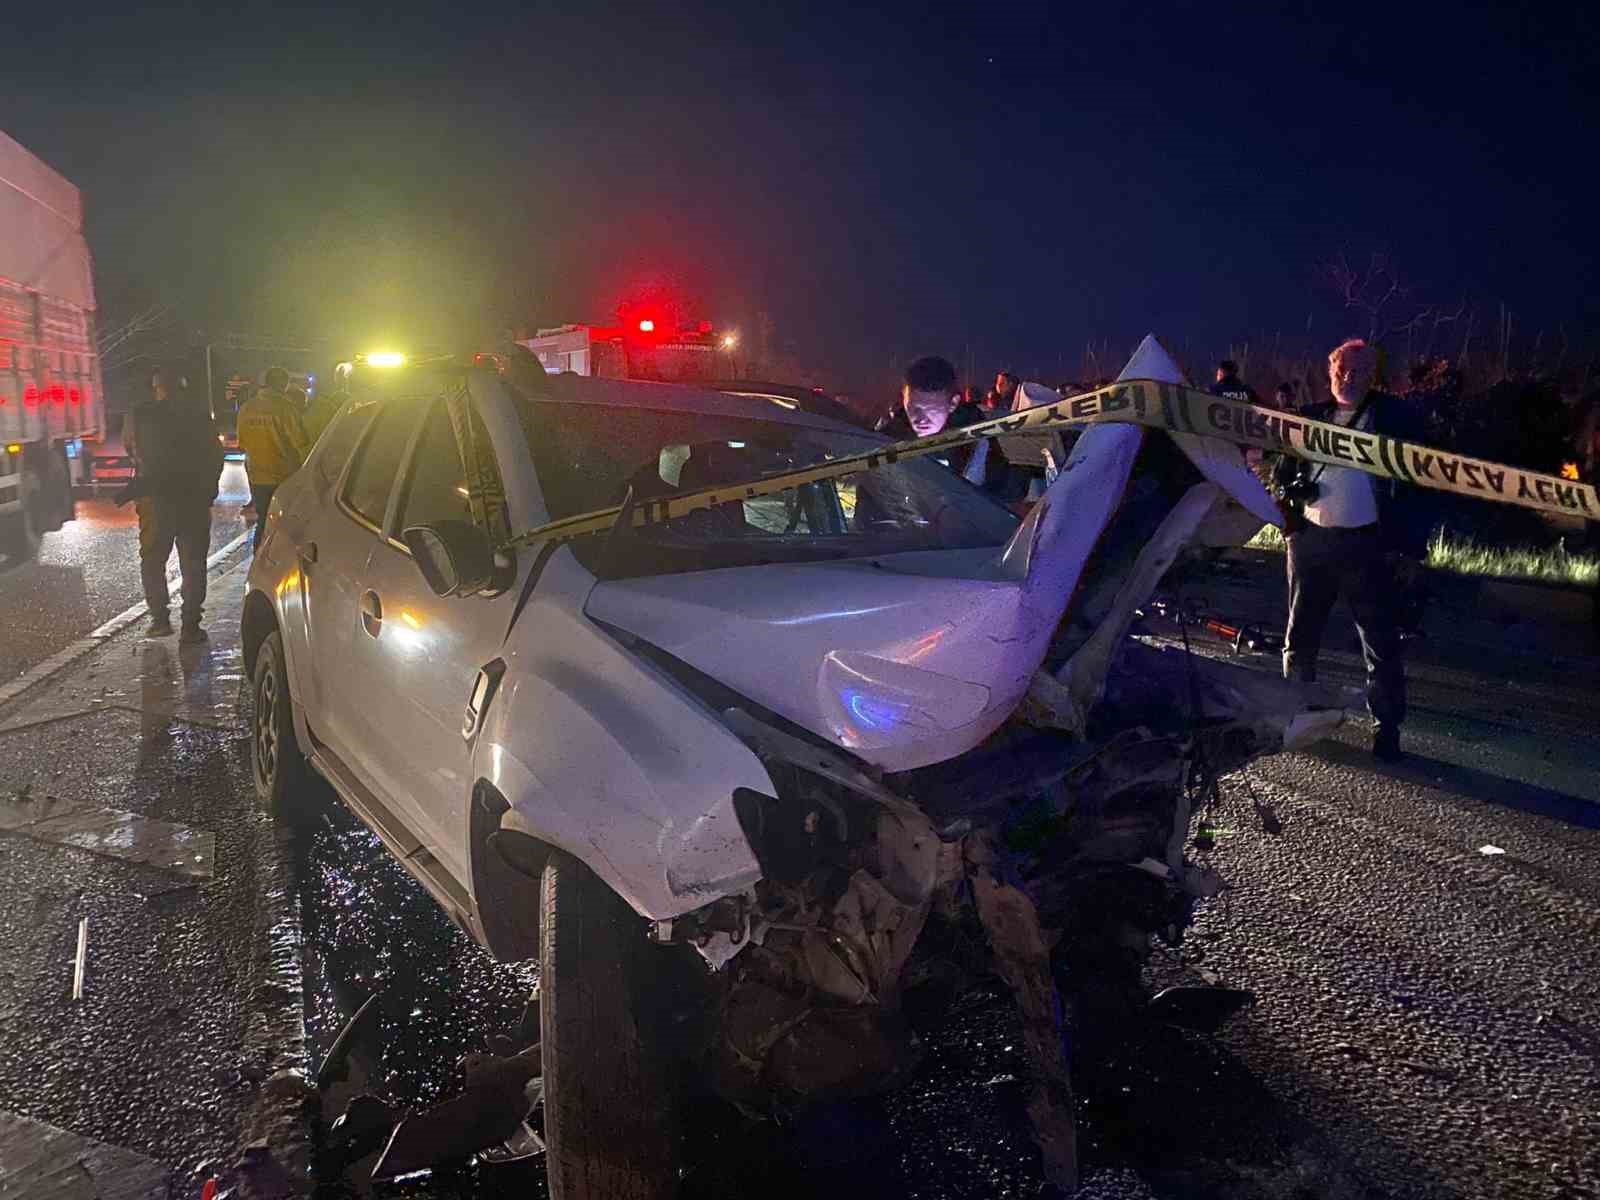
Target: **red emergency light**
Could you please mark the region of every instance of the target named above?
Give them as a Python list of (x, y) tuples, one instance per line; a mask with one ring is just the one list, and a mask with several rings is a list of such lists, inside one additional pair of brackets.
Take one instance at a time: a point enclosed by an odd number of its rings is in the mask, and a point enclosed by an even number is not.
[(40, 393), (38, 387), (29, 385), (25, 388), (23, 398), (24, 406), (31, 408), (35, 408), (39, 406), (40, 402)]
[(60, 406), (66, 404), (66, 389), (62, 384), (51, 385), (48, 390), (48, 394), (50, 402), (55, 405)]
[(638, 322), (639, 333), (651, 333), (655, 331), (655, 322), (650, 319), (643, 319)]

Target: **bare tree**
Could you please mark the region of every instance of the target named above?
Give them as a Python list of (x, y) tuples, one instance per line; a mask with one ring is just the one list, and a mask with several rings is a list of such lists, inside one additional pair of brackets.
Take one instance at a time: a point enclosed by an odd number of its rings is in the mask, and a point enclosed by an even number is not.
[(1467, 314), (1465, 302), (1452, 312), (1437, 305), (1420, 303), (1390, 256), (1380, 252), (1373, 252), (1364, 270), (1354, 267), (1346, 253), (1342, 252), (1335, 259), (1323, 265), (1322, 273), (1326, 281), (1339, 296), (1347, 310), (1358, 314), (1365, 327), (1362, 335), (1371, 343), (1380, 344), (1401, 334), (1406, 335), (1408, 356), (1414, 348), (1415, 338), (1423, 331), (1427, 331), (1427, 351), (1430, 351), (1441, 326), (1455, 321)]

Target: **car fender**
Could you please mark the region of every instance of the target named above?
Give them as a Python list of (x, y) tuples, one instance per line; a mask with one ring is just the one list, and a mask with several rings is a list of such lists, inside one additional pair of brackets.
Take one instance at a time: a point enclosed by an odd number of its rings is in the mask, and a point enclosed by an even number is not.
[(475, 775), (493, 786), (510, 806), (499, 824), (559, 848), (582, 860), (642, 916), (665, 920), (752, 886), (761, 870), (734, 811), (734, 791), (744, 788), (776, 796), (772, 780), (752, 750), (726, 727), (715, 712), (658, 668), (633, 654), (581, 612), (582, 597), (592, 579), (565, 550), (557, 553), (507, 641), (506, 672), (484, 718), (473, 753)]

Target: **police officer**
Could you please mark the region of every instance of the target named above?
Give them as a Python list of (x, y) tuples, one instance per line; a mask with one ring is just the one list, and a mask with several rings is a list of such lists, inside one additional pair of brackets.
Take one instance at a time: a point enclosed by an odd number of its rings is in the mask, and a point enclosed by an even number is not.
[(1251, 404), (1258, 404), (1258, 397), (1251, 387), (1239, 377), (1239, 369), (1237, 363), (1229, 358), (1219, 361), (1216, 370), (1215, 381), (1209, 390), (1211, 394)]
[(216, 498), (224, 456), (210, 416), (183, 390), (181, 377), (166, 368), (152, 374), (150, 399), (130, 410), (124, 426), (125, 447), (135, 463), (136, 477), (118, 500), (136, 499), (139, 522), (141, 582), (150, 616), (147, 636), (160, 637), (172, 634), (166, 566), (173, 548), (177, 548), (182, 578), (182, 644), (197, 644), (208, 640), (201, 623), (207, 590), (206, 563), (210, 543), (211, 507)]
[(238, 412), (238, 443), (246, 458), (246, 466), (256, 518), (252, 548), (259, 548), (272, 497), (277, 487), (298, 469), (304, 460), (309, 446), (301, 414), (291, 402), (286, 393), (289, 377), (284, 367), (272, 367), (265, 374), (263, 387)]

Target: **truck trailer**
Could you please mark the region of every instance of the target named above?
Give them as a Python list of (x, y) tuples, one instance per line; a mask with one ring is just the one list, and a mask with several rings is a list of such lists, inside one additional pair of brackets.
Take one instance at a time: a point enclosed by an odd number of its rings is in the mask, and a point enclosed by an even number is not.
[(103, 387), (95, 334), (95, 298), (90, 255), (83, 231), (81, 196), (77, 188), (10, 137), (0, 131), (0, 554), (14, 560), (32, 553), (41, 534), (55, 531), (74, 516), (73, 487), (87, 481), (88, 453), (103, 435)]

